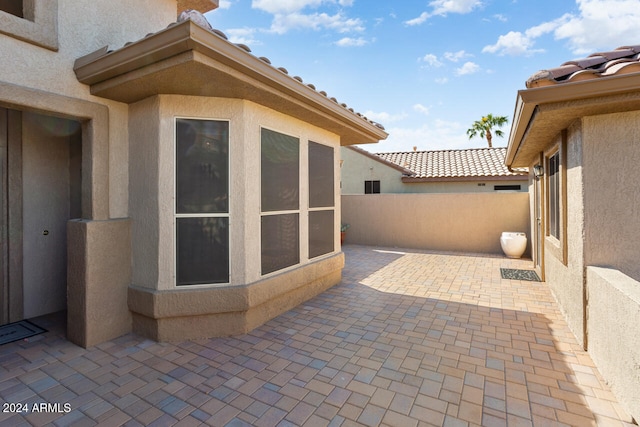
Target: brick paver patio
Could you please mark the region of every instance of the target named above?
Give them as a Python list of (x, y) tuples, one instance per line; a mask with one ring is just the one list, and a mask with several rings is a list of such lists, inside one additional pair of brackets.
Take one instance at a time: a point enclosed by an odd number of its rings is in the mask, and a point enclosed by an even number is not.
[(39, 320), (50, 332), (30, 339), (0, 346), (0, 402), (6, 411), (8, 403), (50, 403), (49, 412), (22, 414), (0, 413), (0, 426), (42, 425), (71, 426), (110, 425), (192, 426), (204, 424), (218, 426), (326, 426), (381, 425), (398, 426), (541, 426), (574, 425), (630, 426), (631, 418), (621, 409), (585, 352), (581, 351), (544, 283), (501, 279), (499, 267), (530, 268), (530, 261), (491, 257), (346, 246), (347, 263), (341, 284), (243, 336), (170, 344), (155, 343), (132, 334), (85, 350), (66, 341), (59, 325), (52, 317)]

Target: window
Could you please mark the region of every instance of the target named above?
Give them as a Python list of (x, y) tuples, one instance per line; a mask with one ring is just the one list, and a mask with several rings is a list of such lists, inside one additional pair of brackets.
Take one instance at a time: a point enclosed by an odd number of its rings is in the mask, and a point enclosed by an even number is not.
[(0, 11), (3, 11), (20, 18), (25, 18), (24, 13), (23, 4), (23, 0), (0, 0)]
[(0, 26), (0, 33), (10, 36), (23, 41), (55, 51), (58, 51), (58, 0), (0, 0), (0, 16), (2, 23)]
[(559, 152), (557, 152), (548, 158), (548, 234), (560, 240), (560, 199), (561, 195), (559, 158)]
[(494, 185), (494, 191), (520, 191), (521, 189), (521, 185)]
[(175, 196), (176, 250), (176, 282), (178, 286), (223, 283), (229, 283), (229, 123), (225, 121), (186, 119), (176, 119), (176, 191)]
[(299, 239), (300, 209), (299, 193), (300, 183), (299, 175), (300, 171), (300, 139), (263, 128), (261, 132), (261, 267), (263, 275), (300, 263)]
[(309, 197), (309, 259), (314, 258), (334, 251), (335, 198), (334, 179), (334, 148), (310, 141), (308, 149)]
[(380, 183), (379, 179), (374, 181), (365, 181), (365, 188), (364, 193), (367, 194), (379, 194), (380, 192)]

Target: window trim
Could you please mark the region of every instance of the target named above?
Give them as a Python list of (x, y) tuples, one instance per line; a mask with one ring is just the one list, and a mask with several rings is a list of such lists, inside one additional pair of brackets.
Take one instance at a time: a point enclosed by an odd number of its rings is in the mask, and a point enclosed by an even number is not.
[(24, 18), (0, 10), (0, 16), (3, 25), (0, 28), (0, 33), (53, 51), (58, 51), (59, 47), (58, 32), (58, 0), (24, 0), (23, 8), (26, 12)]
[[(566, 161), (567, 133), (565, 129), (560, 136), (560, 141), (544, 152), (544, 166), (545, 170), (544, 181), (544, 213), (545, 217), (544, 226), (544, 231), (545, 251), (547, 251), (564, 264), (568, 264), (567, 249), (567, 177), (567, 159)], [(558, 237), (551, 234), (550, 225), (551, 227), (550, 214), (551, 205), (550, 200), (551, 193), (550, 188), (550, 159), (557, 154), (558, 156), (558, 195), (557, 199), (558, 207)]]
[[(231, 142), (232, 136), (232, 124), (230, 119), (221, 118), (197, 117), (179, 115), (173, 117), (173, 202), (172, 204), (173, 216), (172, 220), (173, 226), (172, 238), (173, 242), (173, 285), (174, 289), (183, 289), (208, 288), (231, 285), (232, 279), (232, 268), (231, 261), (232, 257), (233, 241), (231, 237), (232, 221), (232, 205), (231, 201), (232, 187), (231, 172), (232, 146)], [(177, 122), (182, 119), (187, 120), (216, 121), (228, 123), (229, 134), (228, 155), (228, 187), (229, 198), (227, 213), (195, 213), (181, 214), (177, 212), (177, 151), (178, 147), (177, 140)], [(229, 277), (227, 282), (205, 283), (198, 284), (178, 285), (178, 262), (177, 219), (182, 218), (206, 218), (228, 218), (229, 235), (228, 250), (229, 255), (228, 264)]]

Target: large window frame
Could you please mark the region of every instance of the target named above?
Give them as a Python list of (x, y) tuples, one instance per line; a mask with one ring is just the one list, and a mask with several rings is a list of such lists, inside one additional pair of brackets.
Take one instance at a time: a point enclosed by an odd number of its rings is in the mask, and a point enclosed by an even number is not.
[[(260, 131), (260, 249), (261, 276), (265, 276), (285, 270), (301, 264), (302, 260), (301, 251), (301, 226), (302, 202), (301, 198), (302, 140), (299, 136), (294, 136), (288, 133), (261, 126)], [(287, 161), (286, 157), (294, 154), (291, 152), (287, 155), (286, 151), (292, 149), (295, 145), (296, 151), (296, 173), (287, 177), (288, 167), (268, 169), (266, 161), (274, 164), (281, 160)], [(267, 253), (276, 245), (268, 246), (267, 240), (273, 238), (285, 249), (292, 246), (295, 250), (288, 254), (273, 254)], [(269, 160), (270, 153), (266, 153), (267, 144), (278, 150), (283, 150), (282, 159)], [(280, 183), (265, 185), (265, 175), (278, 170), (283, 174), (274, 176)], [(280, 202), (272, 202), (268, 195), (280, 189), (284, 193)], [(295, 242), (282, 240), (283, 234), (293, 236), (291, 229), (295, 229)], [(297, 194), (292, 194), (293, 186), (290, 181), (295, 177), (297, 184)], [(287, 197), (291, 198), (295, 197), (295, 201), (286, 199)], [(284, 187), (289, 183), (289, 188)], [(276, 206), (280, 204), (287, 206)]]
[(545, 224), (544, 228), (545, 238), (545, 250), (566, 265), (567, 261), (567, 161), (566, 156), (567, 148), (567, 134), (564, 130), (559, 137), (559, 142), (544, 153), (545, 182)]
[[(174, 247), (174, 283), (177, 288), (187, 288), (220, 285), (228, 285), (231, 281), (231, 250), (232, 242), (230, 237), (231, 233), (231, 146), (230, 142), (232, 130), (230, 120), (224, 119), (179, 116), (174, 118), (174, 195), (173, 212), (174, 216), (173, 225)], [(227, 174), (221, 178), (226, 180), (227, 187), (226, 191), (227, 201), (222, 203), (222, 208), (210, 208), (208, 212), (204, 210), (189, 212), (189, 209), (179, 208), (181, 196), (179, 192), (180, 185), (179, 180), (179, 154), (178, 127), (180, 121), (185, 122), (190, 121), (195, 123), (200, 122), (208, 122), (222, 124), (226, 124), (226, 147), (227, 151), (226, 162)], [(222, 254), (223, 260), (226, 255), (226, 280), (219, 279), (211, 280), (198, 280), (193, 283), (182, 283), (180, 269), (180, 223), (187, 224), (195, 220), (203, 220), (210, 223), (202, 226), (204, 230), (207, 226), (212, 234), (218, 233), (217, 238), (222, 241), (226, 240), (226, 254)], [(222, 228), (226, 227), (226, 236), (225, 231), (219, 232), (215, 230), (216, 226)]]
[(308, 175), (309, 191), (308, 214), (308, 259), (315, 259), (335, 252), (336, 197), (335, 184), (335, 161), (336, 155), (334, 147), (313, 141), (308, 141)]

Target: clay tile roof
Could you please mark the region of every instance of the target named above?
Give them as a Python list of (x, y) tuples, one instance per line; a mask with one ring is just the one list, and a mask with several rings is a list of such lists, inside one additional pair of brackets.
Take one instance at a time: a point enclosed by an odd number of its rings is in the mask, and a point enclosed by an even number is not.
[(640, 45), (626, 46), (620, 47), (612, 51), (595, 53), (587, 57), (566, 62), (559, 67), (538, 71), (529, 78), (526, 83), (526, 88), (534, 88), (587, 80), (624, 74), (640, 71)]
[(496, 148), (489, 148), (433, 151), (421, 151), (386, 153), (379, 153), (375, 155), (388, 162), (395, 164), (412, 172), (408, 177), (418, 179), (433, 179), (452, 178), (527, 176), (527, 171), (510, 171), (505, 165), (506, 146)]

